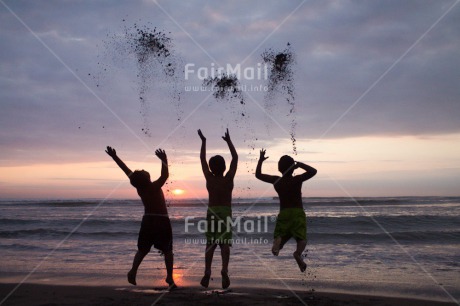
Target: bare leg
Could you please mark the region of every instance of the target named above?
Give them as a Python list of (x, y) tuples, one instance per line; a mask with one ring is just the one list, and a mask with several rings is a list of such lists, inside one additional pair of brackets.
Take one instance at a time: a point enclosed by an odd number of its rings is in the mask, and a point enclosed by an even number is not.
[(165, 252), (164, 255), (165, 264), (167, 272), (167, 276), (165, 280), (168, 284), (170, 288), (171, 289), (176, 288), (176, 286), (173, 279), (173, 270), (174, 256), (172, 250)]
[(306, 247), (307, 242), (305, 241), (307, 240), (298, 240), (297, 243), (297, 248), (293, 255), (299, 267), (301, 272), (303, 272), (305, 271), (307, 266), (305, 262), (303, 261), (302, 254)]
[(284, 249), (283, 248), (286, 243), (291, 237), (289, 236), (285, 237), (282, 237), (279, 249), (282, 250), (280, 249)]
[(276, 237), (273, 242), (272, 250), (272, 254), (275, 256), (278, 256), (280, 250), (281, 238), (282, 237)]
[(228, 276), (228, 268), (230, 253), (230, 248), (228, 244), (221, 244), (220, 246), (221, 250), (222, 262), (222, 272), (221, 270), (222, 278), (222, 286), (224, 290), (230, 286), (230, 280)]
[(142, 261), (147, 254), (148, 252), (145, 253), (140, 251), (137, 251), (133, 261), (132, 268), (128, 273), (127, 275), (128, 279), (128, 282), (134, 285), (136, 285), (136, 277), (138, 268), (140, 265)]
[(200, 283), (203, 287), (207, 288), (209, 285), (209, 281), (211, 274), (211, 268), (214, 252), (217, 246), (216, 244), (208, 244), (206, 245), (205, 258), (205, 273)]
[(289, 237), (278, 237), (274, 239), (272, 250), (272, 254), (275, 256), (278, 256), (279, 252), (284, 246), (286, 242), (291, 238)]

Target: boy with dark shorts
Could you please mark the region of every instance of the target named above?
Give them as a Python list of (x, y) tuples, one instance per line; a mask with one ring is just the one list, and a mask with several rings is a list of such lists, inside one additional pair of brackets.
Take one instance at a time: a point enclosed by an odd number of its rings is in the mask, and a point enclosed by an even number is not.
[(117, 155), (115, 149), (108, 146), (106, 152), (111, 157), (130, 179), (130, 183), (135, 187), (144, 205), (144, 215), (142, 221), (138, 239), (138, 250), (133, 261), (132, 268), (127, 275), (129, 283), (136, 285), (136, 277), (138, 268), (144, 258), (150, 251), (152, 246), (161, 251), (164, 255), (167, 276), (165, 280), (168, 284), (170, 289), (175, 288), (176, 286), (173, 279), (173, 253), (172, 249), (173, 245), (172, 232), (171, 225), (166, 206), (164, 195), (161, 188), (167, 180), (169, 174), (166, 154), (164, 150), (159, 149), (155, 151), (155, 155), (162, 161), (161, 175), (157, 180), (152, 182), (150, 179), (150, 174), (144, 170), (137, 170), (132, 172)]
[[(265, 157), (265, 150), (261, 149), (259, 159), (256, 170), (256, 178), (265, 182), (273, 184), (275, 189), (279, 196), (280, 202), (280, 211), (277, 220), (274, 232), (274, 241), (272, 249), (273, 255), (278, 256), (279, 252), (287, 241), (293, 236), (297, 242), (297, 247), (293, 255), (302, 273), (306, 270), (306, 264), (302, 258), (302, 254), (306, 247), (306, 218), (302, 203), (302, 198), (301, 193), (302, 183), (316, 175), (317, 170), (312, 167), (297, 161), (296, 163), (292, 157), (286, 155), (281, 157), (278, 164), (278, 170), (282, 173), (282, 177), (262, 174), (262, 163), (269, 157)], [(305, 172), (299, 175), (293, 176), (293, 171), (298, 168), (305, 170)]]
[(218, 155), (211, 157), (208, 164), (206, 158), (206, 139), (200, 130), (197, 131), (202, 142), (200, 154), (200, 159), (203, 173), (206, 180), (206, 185), (209, 195), (209, 201), (207, 213), (207, 226), (206, 235), (207, 241), (205, 255), (205, 272), (200, 284), (207, 289), (211, 274), (211, 269), (212, 261), (215, 250), (218, 244), (221, 250), (222, 262), (222, 268), (221, 272), (222, 278), (222, 287), (225, 289), (230, 286), (230, 280), (228, 274), (228, 267), (230, 255), (230, 247), (232, 244), (232, 233), (231, 224), (232, 212), (231, 208), (232, 192), (234, 185), (233, 181), (237, 170), (238, 155), (231, 140), (227, 129), (226, 134), (222, 138), (227, 142), (232, 158), (229, 170), (224, 176), (226, 168), (225, 161), (222, 156)]

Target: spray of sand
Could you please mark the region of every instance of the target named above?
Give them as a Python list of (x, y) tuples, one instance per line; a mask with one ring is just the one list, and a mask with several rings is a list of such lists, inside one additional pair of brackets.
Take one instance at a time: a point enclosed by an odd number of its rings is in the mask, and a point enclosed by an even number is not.
[(293, 151), (294, 155), (297, 155), (296, 140), (296, 128), (297, 124), (296, 117), (295, 99), (294, 94), (295, 89), (294, 82), (294, 72), (295, 56), (289, 43), (283, 51), (277, 51), (270, 48), (264, 51), (261, 56), (265, 64), (269, 66), (269, 70), (267, 91), (264, 98), (265, 103), (265, 107), (271, 114), (275, 106), (275, 99), (280, 96), (286, 101), (289, 107), (289, 111), (287, 115), (290, 117), (290, 133)]

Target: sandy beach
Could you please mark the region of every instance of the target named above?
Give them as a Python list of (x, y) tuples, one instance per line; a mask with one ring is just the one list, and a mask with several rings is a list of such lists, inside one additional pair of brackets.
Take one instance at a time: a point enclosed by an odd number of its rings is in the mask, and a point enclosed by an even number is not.
[(165, 286), (152, 288), (136, 286), (71, 286), (47, 285), (26, 283), (20, 286), (10, 295), (9, 294), (18, 284), (0, 284), (0, 293), (3, 301), (2, 305), (154, 305), (181, 305), (185, 303), (189, 305), (264, 305), (268, 304), (273, 305), (385, 305), (415, 305), (419, 306), (428, 305), (456, 305), (453, 303), (429, 300), (423, 300), (393, 297), (359, 295), (325, 292), (293, 291), (279, 289), (234, 287), (227, 291), (212, 289), (207, 290), (199, 287), (181, 287), (168, 293)]

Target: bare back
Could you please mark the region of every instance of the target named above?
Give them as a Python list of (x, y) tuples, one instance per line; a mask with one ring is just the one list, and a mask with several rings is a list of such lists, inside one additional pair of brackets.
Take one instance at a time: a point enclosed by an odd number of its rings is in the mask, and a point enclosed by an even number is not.
[(209, 195), (209, 207), (216, 206), (231, 206), (232, 196), (232, 192), (234, 185), (233, 181), (233, 177), (226, 176), (222, 177), (218, 177), (211, 175), (206, 177), (206, 185)]
[(220, 174), (216, 175), (210, 171), (209, 166), (206, 160), (206, 139), (200, 130), (197, 130), (202, 142), (200, 153), (200, 159), (203, 173), (206, 180), (206, 185), (209, 195), (209, 206), (227, 206), (231, 207), (232, 196), (232, 192), (234, 185), (234, 178), (237, 170), (238, 156), (227, 129), (224, 137), (221, 137), (227, 142), (232, 158), (228, 172), (224, 175)]
[(138, 187), (137, 192), (141, 199), (143, 203), (144, 207), (144, 214), (156, 214), (167, 215), (168, 213), (166, 206), (165, 199), (163, 192), (160, 185), (156, 182), (151, 182), (147, 188), (140, 189)]
[[(256, 169), (255, 177), (267, 183), (273, 184), (275, 189), (278, 194), (280, 201), (280, 209), (289, 208), (303, 208), (302, 201), (302, 195), (301, 191), (303, 182), (310, 179), (317, 174), (317, 169), (300, 162), (296, 162), (291, 167), (291, 172), (286, 174), (281, 177), (262, 173), (262, 163), (269, 157), (265, 157), (265, 150), (261, 148), (260, 157)], [(292, 176), (292, 171), (297, 168), (303, 169), (305, 172), (299, 175)]]
[(299, 178), (294, 176), (282, 177), (277, 180), (274, 184), (275, 189), (278, 194), (280, 201), (280, 209), (289, 208), (303, 208), (301, 190), (303, 181)]

